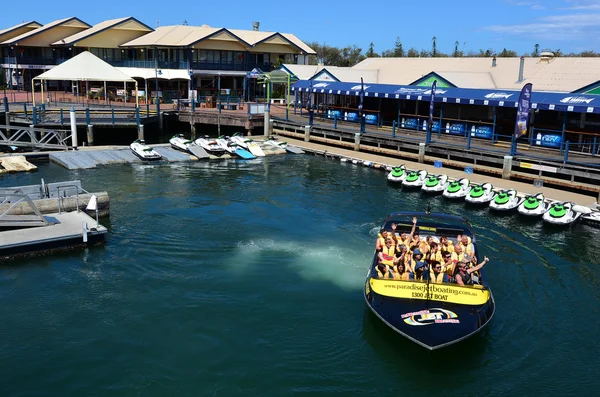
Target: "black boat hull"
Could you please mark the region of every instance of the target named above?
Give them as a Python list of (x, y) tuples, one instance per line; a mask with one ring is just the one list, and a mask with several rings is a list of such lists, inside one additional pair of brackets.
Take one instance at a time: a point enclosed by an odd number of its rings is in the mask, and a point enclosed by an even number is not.
[[(487, 290), (489, 297), (481, 304), (470, 305), (444, 301), (443, 299), (448, 298), (448, 293), (431, 293), (431, 299), (416, 299), (392, 297), (380, 294), (374, 291), (369, 277), (366, 282), (364, 292), (365, 301), (373, 313), (392, 329), (403, 336), (429, 350), (433, 350), (448, 346), (466, 339), (482, 330), (490, 321), (495, 311), (495, 304), (491, 291)], [(428, 287), (426, 283), (407, 282), (392, 280), (385, 281), (390, 287), (398, 283), (403, 283), (407, 286), (416, 286), (421, 288), (412, 293), (419, 294)], [(429, 285), (430, 291), (434, 291), (434, 288), (447, 289), (449, 285)], [(455, 291), (458, 286), (453, 286), (450, 295), (450, 299)], [(478, 292), (482, 290), (472, 290)], [(385, 280), (376, 280), (380, 282)]]

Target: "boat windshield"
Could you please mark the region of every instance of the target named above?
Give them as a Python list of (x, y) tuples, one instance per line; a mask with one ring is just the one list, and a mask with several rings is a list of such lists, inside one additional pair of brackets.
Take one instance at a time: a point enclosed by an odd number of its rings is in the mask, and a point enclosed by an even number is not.
[(397, 225), (397, 233), (409, 233), (412, 228), (412, 218), (415, 217), (418, 219), (417, 225), (421, 236), (428, 235), (455, 237), (459, 234), (468, 236), (474, 239), (474, 235), (471, 224), (464, 218), (458, 216), (434, 213), (429, 214), (413, 212), (399, 212), (388, 215), (380, 228), (390, 231), (392, 223)]

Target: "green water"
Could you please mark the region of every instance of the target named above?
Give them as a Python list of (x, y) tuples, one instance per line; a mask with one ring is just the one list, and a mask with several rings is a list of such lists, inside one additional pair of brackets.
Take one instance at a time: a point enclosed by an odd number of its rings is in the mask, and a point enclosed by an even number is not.
[[(89, 191), (109, 190), (111, 198), (110, 232), (105, 246), (0, 265), (0, 374), (0, 396), (244, 396), (341, 395), (345, 396), (518, 395), (584, 395), (600, 386), (598, 335), (600, 293), (598, 231), (581, 224), (565, 230), (548, 229), (539, 221), (527, 221), (515, 214), (498, 218), (486, 209), (466, 209), (463, 203), (422, 196), (387, 184), (385, 172), (317, 157), (288, 155), (249, 161), (216, 161), (187, 164), (126, 165), (72, 172), (51, 164), (41, 165), (38, 173), (9, 175), (0, 178), (0, 187), (78, 178)], [(469, 216), (478, 234), (480, 252), (492, 258), (485, 268), (496, 299), (497, 314), (485, 331), (462, 343), (430, 353), (388, 330), (364, 305), (362, 287), (373, 252), (377, 227), (387, 213), (400, 210), (424, 210), (428, 199), (433, 210)]]

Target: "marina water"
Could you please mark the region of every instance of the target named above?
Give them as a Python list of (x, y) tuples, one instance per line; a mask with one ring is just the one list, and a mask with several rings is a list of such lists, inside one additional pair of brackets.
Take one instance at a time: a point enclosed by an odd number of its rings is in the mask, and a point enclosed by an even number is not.
[[(0, 396), (171, 396), (412, 395), (529, 395), (542, 392), (548, 395), (581, 395), (600, 386), (598, 335), (600, 328), (599, 231), (581, 224), (565, 230), (548, 229), (539, 221), (526, 221), (517, 215), (496, 216), (484, 208), (471, 208), (436, 197), (425, 197), (390, 186), (381, 171), (318, 157), (283, 155), (243, 162), (231, 160), (151, 165), (144, 164), (109, 166), (93, 170), (69, 171), (52, 164), (41, 165), (37, 173), (8, 175), (0, 179), (1, 187), (77, 179), (90, 191), (108, 190), (111, 198), (111, 217), (102, 221), (111, 229), (105, 246), (6, 263), (0, 266), (0, 329)], [(390, 211), (425, 209), (428, 201), (433, 210), (466, 215), (471, 219), (479, 239), (480, 255), (492, 258), (485, 270), (496, 300), (497, 312), (489, 327), (469, 340), (439, 351), (428, 352), (385, 327), (365, 306), (362, 289), (374, 248), (377, 226)]]

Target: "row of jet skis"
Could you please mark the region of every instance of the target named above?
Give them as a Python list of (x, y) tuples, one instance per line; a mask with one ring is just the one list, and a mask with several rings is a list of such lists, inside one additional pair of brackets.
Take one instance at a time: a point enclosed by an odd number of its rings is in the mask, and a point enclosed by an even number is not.
[[(193, 140), (186, 139), (183, 134), (178, 134), (172, 137), (169, 141), (172, 148), (181, 151), (192, 154), (199, 158), (208, 158), (212, 156), (220, 157), (224, 155), (228, 155), (243, 159), (252, 159), (266, 156), (263, 148), (255, 141), (250, 138), (244, 136), (239, 132), (230, 137), (226, 136), (220, 136), (217, 138), (210, 138), (206, 136)], [(130, 146), (133, 153), (141, 159), (150, 161), (159, 160), (163, 157), (158, 152), (149, 146), (142, 140), (136, 140)], [(264, 141), (264, 145), (270, 146), (288, 151), (294, 153), (302, 153), (301, 149), (271, 137)]]
[(445, 197), (451, 199), (463, 199), (470, 204), (487, 204), (492, 209), (498, 211), (510, 211), (516, 209), (520, 214), (530, 217), (542, 217), (545, 222), (557, 225), (569, 225), (576, 221), (583, 216), (593, 222), (600, 222), (600, 212), (568, 202), (548, 202), (542, 193), (520, 197), (514, 189), (504, 190), (494, 190), (491, 183), (477, 184), (471, 184), (469, 179), (463, 178), (453, 181), (449, 181), (448, 176), (429, 174), (426, 170), (410, 171), (403, 166), (389, 168), (388, 181), (401, 184), (407, 187), (418, 188), (427, 193), (441, 193)]

